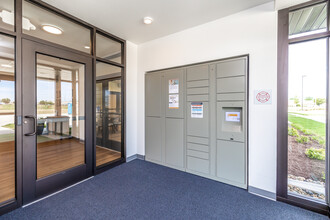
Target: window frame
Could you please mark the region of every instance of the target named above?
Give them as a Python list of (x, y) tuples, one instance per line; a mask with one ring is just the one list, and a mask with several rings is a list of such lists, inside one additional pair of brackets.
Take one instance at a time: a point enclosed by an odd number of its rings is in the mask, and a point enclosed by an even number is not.
[[(329, 96), (330, 98), (329, 89), (329, 47), (330, 33), (329, 29), (330, 13), (330, 4), (329, 0), (314, 0), (278, 11), (278, 26), (277, 71), (277, 150), (277, 177), (276, 196), (277, 200), (323, 214), (329, 215), (328, 199), (326, 199), (327, 204), (323, 203), (319, 203), (314, 200), (303, 197), (288, 195), (288, 176), (287, 178), (288, 172), (288, 76), (289, 70), (288, 66), (289, 56), (289, 45), (292, 44), (305, 42), (325, 38), (327, 38), (327, 92), (328, 96), (327, 101), (327, 106), (329, 106)], [(308, 35), (289, 39), (289, 13), (301, 9), (327, 2), (327, 28), (325, 32)], [(329, 159), (329, 128), (330, 123), (329, 116), (329, 107), (327, 110), (327, 126), (326, 131), (327, 149), (326, 172), (327, 185), (326, 188), (326, 197), (329, 197)]]

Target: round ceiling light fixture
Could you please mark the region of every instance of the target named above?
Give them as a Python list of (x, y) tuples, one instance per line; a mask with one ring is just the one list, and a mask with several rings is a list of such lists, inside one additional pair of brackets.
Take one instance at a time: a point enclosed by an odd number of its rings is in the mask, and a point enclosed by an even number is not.
[(144, 21), (143, 19), (145, 25), (146, 23), (148, 25), (152, 23), (153, 21), (154, 20), (150, 17), (144, 17)]
[(63, 33), (63, 30), (55, 26), (51, 25), (44, 25), (43, 24), (42, 29), (47, 32), (52, 34), (59, 35)]

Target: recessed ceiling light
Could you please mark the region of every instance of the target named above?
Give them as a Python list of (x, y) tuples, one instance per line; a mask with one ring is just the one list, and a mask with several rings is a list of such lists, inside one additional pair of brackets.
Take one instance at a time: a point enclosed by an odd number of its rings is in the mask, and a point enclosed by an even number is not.
[(12, 66), (13, 65), (5, 64), (1, 64), (2, 67), (11, 68)]
[(63, 33), (63, 31), (59, 28), (55, 26), (51, 25), (44, 25), (43, 24), (42, 29), (47, 32), (52, 34), (59, 35)]
[(90, 46), (84, 46), (85, 49), (90, 49)]
[(144, 17), (144, 24), (150, 24), (154, 21), (153, 20), (151, 17)]

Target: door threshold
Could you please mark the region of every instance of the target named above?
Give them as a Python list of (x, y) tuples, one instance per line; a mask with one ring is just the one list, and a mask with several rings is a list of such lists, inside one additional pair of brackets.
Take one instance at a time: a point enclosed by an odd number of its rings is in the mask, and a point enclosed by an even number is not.
[(90, 177), (74, 184), (67, 187), (58, 191), (56, 191), (56, 192), (41, 198), (37, 200), (22, 206), (22, 208), (25, 208), (31, 205), (41, 201), (55, 195), (68, 189), (80, 184), (93, 178), (95, 177), (93, 176), (91, 177)]

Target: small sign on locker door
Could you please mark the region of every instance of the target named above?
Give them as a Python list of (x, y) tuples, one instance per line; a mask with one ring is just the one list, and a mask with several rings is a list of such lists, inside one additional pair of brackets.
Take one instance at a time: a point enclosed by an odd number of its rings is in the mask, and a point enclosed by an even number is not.
[(203, 103), (201, 102), (195, 102), (191, 103), (191, 118), (203, 118)]

